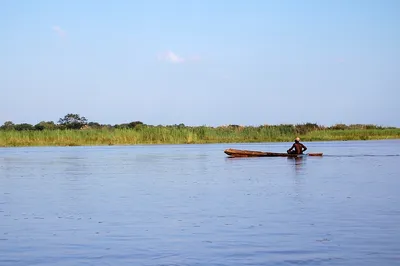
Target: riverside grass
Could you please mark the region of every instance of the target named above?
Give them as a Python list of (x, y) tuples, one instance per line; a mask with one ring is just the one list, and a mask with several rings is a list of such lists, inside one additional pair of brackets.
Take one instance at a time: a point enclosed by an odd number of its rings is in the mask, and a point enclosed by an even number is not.
[(84, 146), (107, 145), (127, 145), (150, 144), (194, 144), (217, 143), (240, 143), (263, 142), (292, 142), (295, 136), (299, 136), (302, 141), (334, 141), (359, 140), (400, 139), (400, 128), (366, 129), (346, 129), (342, 130), (332, 129), (319, 129), (309, 130), (299, 133), (289, 127), (272, 126), (262, 127), (208, 127), (204, 126), (196, 127), (179, 127), (157, 126), (155, 127), (142, 127), (138, 129), (97, 129), (75, 130), (54, 130), (32, 131), (24, 131), (6, 130), (0, 131), (0, 147), (7, 147), (40, 146)]

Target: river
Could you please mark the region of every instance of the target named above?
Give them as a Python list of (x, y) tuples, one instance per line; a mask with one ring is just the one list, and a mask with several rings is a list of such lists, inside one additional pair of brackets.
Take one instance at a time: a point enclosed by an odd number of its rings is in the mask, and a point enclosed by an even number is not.
[(148, 145), (124, 146), (0, 148), (0, 265), (220, 265), (400, 265), (400, 140), (376, 141), (314, 142), (304, 143), (310, 152), (324, 152), (324, 157), (286, 158), (228, 158), (222, 151), (228, 148), (281, 152), (289, 148), (292, 143), (216, 144), (194, 145)]

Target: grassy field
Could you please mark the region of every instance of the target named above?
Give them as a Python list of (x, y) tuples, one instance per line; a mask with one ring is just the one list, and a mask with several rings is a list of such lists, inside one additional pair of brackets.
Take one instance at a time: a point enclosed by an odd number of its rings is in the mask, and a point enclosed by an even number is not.
[(146, 144), (190, 144), (213, 143), (239, 143), (262, 142), (291, 142), (298, 135), (303, 142), (312, 141), (363, 140), (392, 139), (400, 139), (400, 128), (371, 128), (326, 129), (321, 128), (313, 129), (305, 128), (301, 129), (288, 126), (232, 127), (178, 127), (158, 126), (156, 127), (143, 127), (136, 129), (98, 129), (76, 130), (58, 130), (26, 131), (4, 130), (0, 131), (0, 147), (7, 147), (30, 146), (79, 146), (102, 145), (123, 145)]

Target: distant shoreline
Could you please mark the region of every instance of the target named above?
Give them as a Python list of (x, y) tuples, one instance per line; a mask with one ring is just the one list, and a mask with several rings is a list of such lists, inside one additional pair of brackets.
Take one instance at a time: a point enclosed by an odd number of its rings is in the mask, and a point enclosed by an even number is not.
[(388, 139), (400, 139), (400, 128), (367, 128), (362, 126), (342, 129), (315, 127), (305, 125), (291, 126), (286, 125), (274, 126), (244, 127), (238, 126), (215, 127), (157, 126), (142, 126), (125, 129), (117, 128), (107, 129), (103, 128), (99, 129), (93, 129), (89, 128), (77, 130), (69, 129), (35, 130), (0, 130), (0, 147), (56, 146), (89, 146), (122, 145), (163, 144), (200, 144), (235, 143), (292, 142), (296, 136), (300, 137), (302, 142), (323, 141), (377, 140)]

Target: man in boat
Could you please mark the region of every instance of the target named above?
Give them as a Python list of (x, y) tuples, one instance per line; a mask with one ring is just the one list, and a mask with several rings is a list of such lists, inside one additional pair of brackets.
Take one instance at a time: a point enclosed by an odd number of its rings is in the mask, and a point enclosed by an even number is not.
[(303, 152), (307, 150), (307, 147), (301, 143), (300, 142), (300, 138), (298, 137), (296, 137), (295, 142), (290, 149), (287, 150), (287, 153), (290, 154), (303, 154)]

